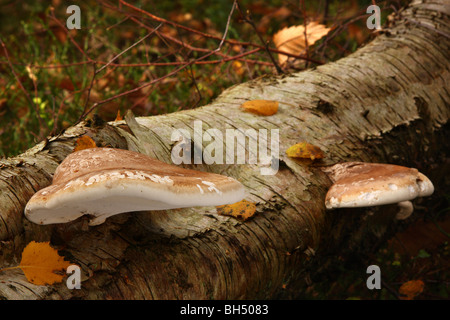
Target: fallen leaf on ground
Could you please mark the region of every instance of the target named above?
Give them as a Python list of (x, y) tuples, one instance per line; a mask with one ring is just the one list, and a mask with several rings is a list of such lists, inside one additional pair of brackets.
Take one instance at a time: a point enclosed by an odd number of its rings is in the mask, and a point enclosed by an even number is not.
[(278, 103), (277, 101), (265, 100), (253, 100), (245, 102), (241, 106), (241, 108), (245, 109), (247, 111), (257, 114), (267, 116), (273, 115), (273, 114), (277, 113), (278, 109)]
[(58, 251), (50, 246), (49, 242), (40, 242), (31, 241), (25, 248), (22, 253), (22, 258), (19, 266), (24, 273), (28, 281), (37, 285), (54, 284), (62, 281), (67, 269), (71, 262), (64, 260), (64, 257), (59, 256)]
[(317, 159), (321, 159), (325, 157), (325, 156), (322, 150), (318, 147), (313, 145), (306, 142), (300, 142), (290, 147), (286, 150), (286, 154), (290, 157), (297, 158), (304, 158), (313, 160)]
[(405, 300), (412, 300), (422, 292), (424, 288), (424, 282), (421, 280), (412, 280), (402, 284), (399, 290), (400, 295), (401, 295), (400, 299)]
[[(315, 21), (306, 24), (306, 41), (305, 38), (305, 26), (302, 25), (287, 27), (277, 32), (273, 37), (273, 42), (278, 50), (295, 55), (300, 55), (306, 53), (306, 48), (312, 45), (321, 38), (327, 34), (331, 29)], [(281, 65), (287, 62), (288, 56), (283, 54), (278, 54), (279, 62)]]
[(232, 67), (234, 71), (237, 75), (242, 76), (244, 74), (245, 70), (243, 65), (239, 60), (238, 62), (237, 60), (232, 63)]
[(73, 151), (74, 152), (82, 150), (91, 148), (95, 148), (97, 147), (95, 142), (93, 139), (86, 135), (84, 135), (76, 140), (76, 145)]
[(246, 200), (242, 200), (242, 201), (233, 204), (227, 205), (217, 206), (217, 212), (222, 215), (226, 215), (235, 217), (243, 220), (247, 220), (255, 214), (256, 209), (256, 205), (253, 203)]

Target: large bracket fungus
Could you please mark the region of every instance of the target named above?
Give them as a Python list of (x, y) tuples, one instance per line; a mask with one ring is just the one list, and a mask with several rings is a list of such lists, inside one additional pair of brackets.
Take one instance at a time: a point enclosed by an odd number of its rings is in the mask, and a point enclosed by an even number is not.
[(108, 148), (93, 148), (75, 152), (69, 155), (58, 167), (55, 172), (52, 184), (34, 194), (27, 204), (25, 210), (26, 217), (31, 221), (38, 224), (66, 223), (88, 214), (91, 218), (89, 225), (97, 225), (103, 223), (110, 216), (125, 212), (156, 210), (202, 206), (215, 206), (235, 203), (245, 198), (245, 190), (241, 183), (230, 177), (217, 174), (185, 169), (156, 160), (143, 154), (127, 150)]

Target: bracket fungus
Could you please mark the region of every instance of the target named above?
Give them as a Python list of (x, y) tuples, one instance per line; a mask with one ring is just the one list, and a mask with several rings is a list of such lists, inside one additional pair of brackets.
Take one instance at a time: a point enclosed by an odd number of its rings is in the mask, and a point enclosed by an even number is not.
[(230, 177), (217, 174), (187, 169), (168, 164), (139, 153), (127, 150), (108, 148), (92, 148), (75, 152), (66, 157), (56, 170), (51, 185), (35, 193), (26, 205), (25, 216), (31, 221), (38, 224), (44, 224), (65, 223), (76, 219), (84, 215), (89, 215), (91, 219), (88, 225), (97, 225), (103, 223), (106, 218), (123, 212), (161, 210), (201, 206), (215, 206), (235, 203), (242, 200), (245, 196), (245, 190), (241, 183)]
[(409, 200), (430, 195), (434, 192), (434, 186), (430, 180), (416, 169), (395, 165), (376, 163), (350, 162), (337, 164), (324, 170), (329, 176), (334, 183), (328, 191), (325, 200), (326, 209), (357, 207), (366, 207), (398, 203), (399, 206), (398, 219), (404, 219), (412, 213), (412, 205)]

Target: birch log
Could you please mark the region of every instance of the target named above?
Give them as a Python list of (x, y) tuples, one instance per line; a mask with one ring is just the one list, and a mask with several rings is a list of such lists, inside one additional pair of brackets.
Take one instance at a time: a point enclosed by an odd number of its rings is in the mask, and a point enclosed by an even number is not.
[[(85, 121), (57, 136), (50, 137), (19, 156), (0, 160), (0, 267), (18, 266), (23, 248), (31, 241), (48, 241), (68, 259), (82, 268), (81, 290), (68, 289), (65, 282), (49, 286), (37, 286), (28, 282), (20, 269), (0, 272), (0, 299), (261, 299), (301, 297), (309, 280), (330, 264), (330, 255), (345, 257), (345, 253), (370, 251), (399, 227), (393, 206), (362, 209), (326, 211), (323, 199), (332, 182), (321, 168), (337, 163), (348, 161), (383, 162), (418, 168), (434, 182), (437, 196), (442, 193), (449, 170), (449, 122), (450, 110), (449, 77), (450, 11), (449, 0), (414, 1), (406, 9), (399, 12), (374, 40), (351, 55), (336, 62), (301, 72), (280, 76), (267, 76), (229, 88), (209, 105), (192, 110), (151, 117), (127, 117), (126, 121), (105, 123), (98, 119)], [(257, 214), (247, 222), (218, 214), (215, 207), (123, 214), (109, 218), (104, 224), (90, 228), (82, 218), (72, 223), (42, 226), (31, 223), (24, 217), (23, 210), (28, 200), (36, 191), (49, 185), (57, 165), (73, 150), (76, 138), (88, 134), (98, 145), (139, 151), (171, 164), (172, 134), (178, 128), (193, 134), (195, 121), (201, 121), (203, 132), (212, 127), (225, 135), (226, 129), (279, 130), (279, 167), (276, 175), (262, 175), (260, 164), (183, 164), (188, 168), (219, 173), (239, 179), (248, 191), (247, 200), (257, 204)], [(285, 156), (286, 149), (299, 141), (306, 141), (321, 148), (327, 156), (321, 162), (299, 161)], [(266, 117), (248, 113), (239, 108), (242, 103), (257, 99), (279, 101), (278, 114)], [(203, 149), (211, 142), (203, 141)]]

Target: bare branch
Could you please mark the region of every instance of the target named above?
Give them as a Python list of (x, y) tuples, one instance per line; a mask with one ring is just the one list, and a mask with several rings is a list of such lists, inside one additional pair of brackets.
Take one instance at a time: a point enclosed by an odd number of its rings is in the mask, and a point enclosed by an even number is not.
[(130, 46), (126, 49), (121, 52), (114, 57), (107, 63), (102, 67), (96, 71), (96, 73), (100, 73), (103, 69), (110, 65), (111, 63), (137, 45), (142, 42), (158, 30), (162, 25), (163, 24), (159, 24), (153, 31), (149, 33), (141, 39)]

